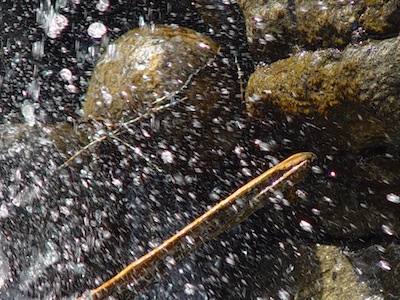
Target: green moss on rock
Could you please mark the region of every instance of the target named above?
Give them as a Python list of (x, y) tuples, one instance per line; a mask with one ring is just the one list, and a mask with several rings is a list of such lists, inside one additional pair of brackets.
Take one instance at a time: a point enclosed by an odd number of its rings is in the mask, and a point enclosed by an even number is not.
[(251, 75), (246, 92), (246, 100), (247, 112), (251, 115), (256, 117), (262, 115), (261, 103), (268, 103), (279, 108), (282, 112), (290, 114), (308, 114), (317, 113), (325, 116), (329, 111), (331, 107), (335, 106), (346, 100), (355, 100), (360, 84), (356, 81), (349, 81), (349, 78), (356, 78), (358, 64), (350, 61), (341, 61), (333, 50), (325, 50), (314, 53), (310, 52), (303, 52), (298, 55), (279, 61), (268, 66), (260, 67)]
[(367, 0), (366, 3), (367, 7), (365, 11), (360, 18), (360, 22), (365, 29), (371, 34), (381, 36), (398, 33), (400, 29), (400, 2), (396, 0)]
[[(175, 26), (157, 25), (134, 29), (124, 34), (112, 44), (102, 56), (94, 69), (88, 88), (84, 105), (84, 114), (86, 119), (108, 119), (112, 121), (128, 119), (143, 113), (150, 108), (157, 99), (172, 97), (178, 92), (185, 90), (185, 96), (189, 97), (191, 102), (206, 114), (212, 109), (212, 104), (215, 100), (217, 91), (214, 91), (208, 86), (211, 80), (211, 72), (201, 72), (210, 60), (214, 58), (220, 47), (209, 38), (194, 31), (186, 28)], [(189, 88), (195, 80), (196, 84)]]
[(297, 20), (297, 24), (300, 36), (298, 41), (302, 44), (314, 47), (345, 47), (351, 40), (351, 26), (360, 16), (364, 8), (363, 1), (358, 1), (353, 4), (346, 1), (341, 2), (336, 0), (322, 1), (314, 1), (300, 0), (296, 2), (296, 7), (295, 11)]

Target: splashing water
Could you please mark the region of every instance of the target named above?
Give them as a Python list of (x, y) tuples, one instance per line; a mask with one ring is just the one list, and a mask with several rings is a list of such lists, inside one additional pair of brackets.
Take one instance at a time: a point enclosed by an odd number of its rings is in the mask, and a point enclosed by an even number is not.
[(40, 5), (39, 9), (37, 11), (37, 21), (43, 28), (47, 36), (54, 39), (60, 36), (65, 28), (69, 25), (69, 20), (63, 15), (58, 13), (49, 0), (44, 0)]

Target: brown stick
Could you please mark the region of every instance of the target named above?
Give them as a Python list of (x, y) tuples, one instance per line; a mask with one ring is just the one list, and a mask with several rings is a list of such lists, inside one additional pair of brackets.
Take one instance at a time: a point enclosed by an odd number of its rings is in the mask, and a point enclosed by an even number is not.
[(223, 200), (150, 252), (133, 262), (115, 276), (90, 292), (92, 299), (101, 299), (119, 290), (127, 289), (137, 293), (152, 283), (160, 279), (167, 270), (173, 268), (177, 262), (181, 261), (190, 253), (229, 228), (236, 225), (245, 220), (253, 213), (263, 207), (269, 198), (269, 194), (275, 190), (283, 190), (287, 186), (303, 178), (302, 173), (316, 157), (312, 152), (301, 152), (293, 155), (249, 182)]

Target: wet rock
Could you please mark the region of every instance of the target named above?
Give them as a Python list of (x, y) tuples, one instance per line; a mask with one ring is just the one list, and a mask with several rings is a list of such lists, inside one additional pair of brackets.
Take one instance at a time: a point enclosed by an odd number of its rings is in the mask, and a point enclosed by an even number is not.
[(371, 35), (383, 37), (387, 36), (394, 35), (399, 32), (400, 28), (400, 5), (399, 1), (395, 0), (384, 1), (376, 0), (366, 1), (366, 9), (360, 17), (359, 22), (366, 30)]
[(296, 27), (292, 4), (288, 1), (243, 1), (237, 1), (242, 9), (246, 23), (246, 30), (249, 46), (255, 60), (258, 61), (272, 62), (289, 56), (297, 40), (298, 35), (298, 31)]
[[(376, 42), (360, 47), (348, 47), (342, 54), (336, 50), (323, 50), (315, 52), (304, 52), (300, 54), (265, 67), (259, 67), (250, 79), (246, 94), (247, 109), (250, 115), (257, 118), (263, 116), (263, 106), (277, 106), (282, 113), (295, 116), (304, 115), (322, 115), (323, 119), (319, 121), (321, 125), (329, 129), (323, 134), (329, 136), (325, 142), (329, 144), (328, 140), (334, 141), (338, 149), (361, 152), (367, 152), (373, 149), (383, 151), (387, 148), (392, 149), (390, 152), (397, 157), (397, 146), (399, 139), (397, 132), (400, 109), (398, 98), (399, 92), (399, 60), (400, 38), (395, 38), (380, 42)], [(395, 184), (400, 181), (392, 167), (398, 165), (397, 160), (393, 163), (390, 157), (379, 156), (375, 159), (363, 158), (357, 168), (358, 179), (383, 182), (389, 184)]]
[(246, 21), (247, 34), (252, 52), (256, 60), (260, 60), (268, 63), (288, 57), (290, 53), (295, 52), (298, 46), (308, 49), (314, 49), (332, 47), (342, 48), (352, 42), (359, 43), (366, 39), (368, 35), (378, 38), (385, 38), (389, 36), (395, 36), (399, 31), (399, 20), (400, 10), (398, 1), (305, 1), (301, 0), (293, 1), (258, 1), (238, 1), (243, 11)]
[(341, 53), (335, 50), (325, 50), (314, 53), (312, 52), (303, 52), (297, 55), (274, 63), (269, 66), (259, 66), (251, 76), (246, 91), (246, 107), (248, 113), (253, 117), (257, 117), (263, 115), (262, 106), (266, 103), (270, 103), (279, 107), (283, 112), (293, 114), (304, 114), (319, 113), (324, 115), (328, 112), (330, 108), (338, 104), (341, 100), (357, 95), (356, 91), (352, 92), (356, 87), (356, 83), (353, 84), (355, 88), (345, 88), (348, 84), (348, 78), (353, 78), (357, 71), (357, 65), (351, 61), (345, 61), (339, 60)]
[(107, 50), (97, 63), (87, 90), (84, 106), (85, 119), (108, 119), (114, 122), (133, 118), (153, 107), (176, 101), (178, 97), (188, 97), (190, 102), (197, 107), (199, 114), (206, 115), (215, 110), (221, 94), (218, 84), (214, 84), (214, 79), (220, 81), (229, 91), (229, 84), (216, 74), (214, 69), (210, 67), (216, 57), (220, 47), (207, 37), (189, 29), (176, 26), (170, 26), (156, 25), (132, 30), (122, 36), (109, 46)]
[(395, 125), (400, 115), (400, 101), (397, 101), (400, 90), (399, 86), (400, 56), (398, 55), (400, 47), (400, 38), (394, 38), (379, 42), (372, 42), (364, 46), (351, 46), (340, 52), (334, 49), (330, 49), (313, 52), (302, 52), (294, 56), (267, 66), (261, 66), (251, 76), (246, 92), (246, 102), (248, 114), (256, 118), (263, 114), (262, 106), (268, 103), (278, 107), (282, 112), (294, 115), (302, 114), (307, 115), (317, 114), (325, 116), (334, 114), (335, 109), (352, 104), (369, 111), (371, 115), (382, 122)]
[[(84, 167), (77, 161), (68, 169), (59, 170), (58, 166), (86, 143), (81, 136), (65, 125), (28, 126), (21, 124), (0, 126), (1, 169), (0, 192), (0, 226), (2, 230), (0, 235), (2, 264), (9, 266), (4, 274), (0, 289), (0, 298), (5, 299), (27, 299), (36, 298), (57, 299), (79, 293), (110, 276), (122, 267), (122, 260), (128, 261), (129, 253), (124, 249), (129, 241), (129, 227), (121, 221), (128, 216), (122, 199), (113, 201), (120, 193), (110, 182), (106, 174), (99, 170), (94, 173), (87, 162)], [(120, 257), (121, 261), (116, 261), (114, 257)]]
[[(242, 111), (239, 85), (235, 78), (233, 61), (218, 55), (219, 46), (210, 39), (192, 30), (176, 26), (156, 25), (132, 30), (119, 38), (115, 43), (111, 45), (95, 67), (88, 89), (84, 106), (85, 119), (100, 120), (114, 122), (117, 127), (124, 122), (131, 122), (129, 127), (139, 133), (135, 135), (130, 133), (123, 135), (123, 140), (136, 146), (141, 140), (149, 151), (159, 148), (160, 143), (164, 145), (162, 151), (172, 151), (171, 157), (179, 158), (173, 161), (186, 164), (191, 160), (197, 161), (208, 160), (213, 156), (220, 157), (233, 146), (238, 129), (236, 122), (241, 118)], [(140, 121), (131, 121), (139, 116)], [(144, 134), (137, 130), (141, 126)], [(155, 156), (153, 152), (149, 157)]]
[(358, 98), (368, 109), (375, 112), (377, 117), (385, 121), (389, 124), (395, 125), (400, 115), (400, 102), (398, 97), (399, 93), (400, 80), (399, 76), (400, 64), (400, 37), (389, 39), (379, 42), (373, 42), (359, 49), (355, 48), (346, 49), (344, 53), (344, 60), (353, 61), (360, 65), (360, 72), (355, 76), (354, 81), (359, 81), (360, 91)]
[[(312, 52), (302, 52), (297, 55), (270, 65), (258, 68), (250, 78), (246, 93), (246, 99), (249, 114), (253, 116), (258, 130), (261, 125), (266, 127), (255, 136), (261, 140), (263, 132), (271, 134), (274, 140), (285, 140), (279, 149), (307, 149), (316, 152), (321, 159), (314, 178), (309, 178), (308, 187), (304, 187), (309, 196), (304, 204), (311, 211), (309, 215), (318, 232), (339, 238), (349, 238), (362, 237), (373, 239), (392, 231), (399, 232), (400, 224), (396, 215), (400, 212), (398, 205), (387, 200), (387, 194), (400, 195), (399, 185), (400, 179), (396, 170), (400, 165), (398, 125), (399, 107), (399, 38), (394, 38), (378, 42), (372, 42), (363, 46), (349, 46), (342, 53), (331, 49)], [(312, 213), (314, 204), (317, 209), (317, 215)]]
[(302, 277), (302, 286), (300, 286), (299, 291), (296, 295), (297, 299), (324, 299), (328, 300), (341, 299), (365, 299), (369, 297), (378, 297), (371, 292), (367, 284), (361, 280), (347, 257), (343, 253), (340, 247), (328, 245), (316, 245), (313, 252), (307, 253), (308, 257), (301, 259), (303, 263), (302, 267), (307, 275)]
[(348, 44), (351, 40), (351, 36), (352, 30), (363, 10), (365, 4), (359, 1), (352, 3), (348, 1), (295, 1), (295, 13), (297, 20), (297, 24), (299, 32), (299, 43), (317, 48), (322, 47), (342, 47)]
[(386, 242), (382, 242), (362, 247), (351, 247), (346, 251), (346, 255), (359, 275), (359, 278), (363, 281), (368, 282), (370, 290), (376, 294), (380, 294), (382, 299), (396, 299), (400, 294), (400, 288), (397, 283), (400, 278), (400, 271), (398, 262), (400, 250), (400, 247), (398, 243)]

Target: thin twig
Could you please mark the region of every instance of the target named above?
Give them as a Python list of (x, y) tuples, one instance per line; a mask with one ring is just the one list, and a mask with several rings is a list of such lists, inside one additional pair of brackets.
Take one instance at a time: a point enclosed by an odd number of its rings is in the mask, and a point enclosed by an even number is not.
[(138, 149), (133, 146), (115, 135), (110, 135), (110, 139), (111, 138), (121, 143), (127, 147), (144, 160), (150, 165), (152, 165), (158, 172), (162, 172), (162, 169), (155, 164), (147, 157), (138, 151)]
[[(293, 155), (265, 172), (240, 188), (223, 200), (150, 252), (133, 262), (115, 276), (90, 292), (91, 299), (102, 299), (121, 290), (129, 288), (132, 292), (137, 293), (161, 277), (166, 272), (193, 251), (229, 228), (242, 222), (255, 212), (264, 206), (273, 192), (277, 190), (282, 190), (300, 180), (304, 178), (304, 172), (316, 157), (312, 152), (301, 152)], [(79, 300), (86, 299), (83, 295)]]
[(121, 124), (120, 127), (115, 130), (109, 134), (103, 136), (93, 141), (78, 151), (74, 154), (66, 161), (56, 169), (59, 170), (68, 166), (70, 162), (87, 150), (92, 146), (98, 143), (116, 135), (123, 132), (122, 128), (127, 127), (132, 124), (134, 124), (156, 112), (169, 108), (188, 99), (188, 97), (184, 97), (178, 100), (162, 105), (158, 105), (166, 100), (176, 96), (181, 92), (188, 87), (194, 76), (198, 75), (200, 71), (208, 66), (215, 60), (216, 56), (210, 59), (201, 67), (196, 70), (188, 76), (187, 80), (183, 83), (181, 87), (175, 91), (169, 94), (156, 99), (152, 103), (153, 106), (147, 109), (145, 113), (134, 118), (128, 121)]
[(108, 138), (107, 134), (94, 140), (85, 146), (74, 154), (66, 161), (57, 168), (56, 170), (59, 170), (68, 166), (70, 162), (80, 155), (86, 150), (90, 148), (92, 146)]
[(240, 88), (240, 93), (241, 101), (244, 102), (244, 94), (245, 92), (243, 86), (243, 73), (241, 69), (240, 63), (239, 63), (237, 58), (235, 55), (235, 63), (237, 70), (237, 74), (239, 82)]

